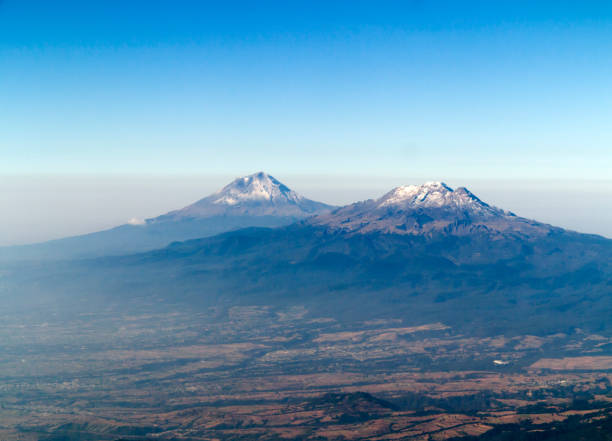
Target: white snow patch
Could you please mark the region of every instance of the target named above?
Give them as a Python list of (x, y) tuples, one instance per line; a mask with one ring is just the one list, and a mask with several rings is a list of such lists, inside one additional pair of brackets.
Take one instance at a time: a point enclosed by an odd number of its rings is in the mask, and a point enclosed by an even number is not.
[(462, 187), (454, 190), (442, 182), (427, 182), (422, 185), (410, 185), (397, 187), (378, 200), (378, 207), (397, 206), (403, 208), (417, 208), (422, 207), (433, 208), (449, 208), (467, 210), (474, 213), (483, 214), (495, 214), (503, 212), (486, 204), (481, 201), (466, 189)]
[(283, 185), (273, 177), (263, 172), (237, 179), (212, 196), (214, 204), (235, 205), (245, 202), (262, 201), (285, 201), (297, 202), (303, 199), (301, 196)]

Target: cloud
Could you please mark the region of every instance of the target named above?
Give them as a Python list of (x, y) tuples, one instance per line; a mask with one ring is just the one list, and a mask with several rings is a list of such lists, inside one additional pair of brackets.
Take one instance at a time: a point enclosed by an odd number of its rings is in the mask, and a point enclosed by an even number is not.
[(139, 226), (145, 225), (146, 223), (146, 221), (142, 219), (134, 218), (130, 218), (127, 223), (130, 225)]

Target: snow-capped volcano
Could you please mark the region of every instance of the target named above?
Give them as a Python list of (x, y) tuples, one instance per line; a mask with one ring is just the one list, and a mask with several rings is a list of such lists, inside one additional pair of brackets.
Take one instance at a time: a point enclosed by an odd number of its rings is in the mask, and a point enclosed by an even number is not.
[[(215, 193), (183, 208), (146, 220), (132, 219), (125, 224), (109, 229), (80, 236), (76, 236), (24, 247), (14, 247), (6, 254), (9, 259), (29, 260), (44, 259), (68, 259), (78, 257), (97, 257), (105, 255), (118, 255), (151, 250), (164, 247), (173, 242), (208, 237), (234, 230), (251, 227), (262, 227), (267, 228), (282, 227), (311, 216), (331, 211), (335, 207), (308, 199), (293, 191), (273, 177), (263, 172), (254, 174), (236, 179)], [(0, 260), (4, 257), (0, 248)]]
[(481, 200), (464, 187), (454, 189), (441, 182), (428, 182), (421, 185), (408, 185), (395, 188), (378, 199), (355, 203), (338, 209), (329, 214), (323, 214), (312, 219), (308, 222), (313, 225), (325, 226), (351, 233), (364, 233), (379, 232), (389, 234), (409, 234), (413, 235), (438, 233), (451, 234), (468, 234), (476, 232), (499, 233), (541, 234), (550, 231), (550, 226), (516, 216), (512, 213), (490, 205)]
[(292, 190), (272, 176), (264, 172), (259, 172), (254, 174), (238, 178), (217, 192), (188, 206), (148, 221), (150, 223), (190, 218), (197, 219), (208, 218), (214, 216), (280, 216), (298, 219), (330, 211), (334, 207), (308, 199)]

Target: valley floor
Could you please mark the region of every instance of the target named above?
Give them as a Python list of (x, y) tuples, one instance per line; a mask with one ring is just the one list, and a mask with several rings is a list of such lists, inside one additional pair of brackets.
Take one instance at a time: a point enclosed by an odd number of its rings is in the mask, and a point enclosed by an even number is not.
[(447, 439), (497, 433), (502, 426), (523, 427), (528, 431), (578, 418), (587, 423), (607, 418), (612, 411), (612, 337), (585, 333), (481, 337), (460, 334), (443, 323), (408, 323), (392, 318), (343, 325), (328, 317), (314, 317), (303, 307), (280, 310), (258, 306), (213, 308), (201, 313), (183, 310), (123, 313), (109, 305), (107, 310), (85, 313), (33, 311), (21, 318), (5, 313), (0, 330), (0, 440), (49, 440), (182, 439), (207, 440), (264, 439)]

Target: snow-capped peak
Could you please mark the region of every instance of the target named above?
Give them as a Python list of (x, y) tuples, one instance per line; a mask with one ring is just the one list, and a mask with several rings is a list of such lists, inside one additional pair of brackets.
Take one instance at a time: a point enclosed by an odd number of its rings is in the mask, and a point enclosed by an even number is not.
[(408, 185), (397, 187), (392, 190), (380, 199), (378, 206), (381, 207), (392, 205), (405, 205), (440, 206), (444, 204), (453, 190), (444, 183), (431, 181), (421, 185)]
[(274, 202), (280, 200), (297, 203), (303, 198), (276, 179), (265, 172), (260, 172), (236, 179), (211, 197), (214, 204), (237, 205), (244, 202), (255, 201), (267, 201)]
[(260, 172), (238, 178), (215, 193), (179, 210), (173, 211), (154, 219), (149, 220), (149, 222), (162, 222), (186, 219), (202, 219), (217, 216), (267, 216), (297, 219), (301, 219), (312, 215), (330, 211), (334, 207), (308, 199), (293, 191), (272, 176), (264, 172)]
[(410, 185), (397, 187), (385, 195), (376, 202), (378, 207), (398, 206), (402, 208), (417, 208), (421, 207), (436, 208), (468, 209), (472, 211), (493, 213), (501, 210), (496, 209), (483, 202), (465, 188), (461, 187), (454, 190), (443, 182), (427, 182), (422, 185)]

